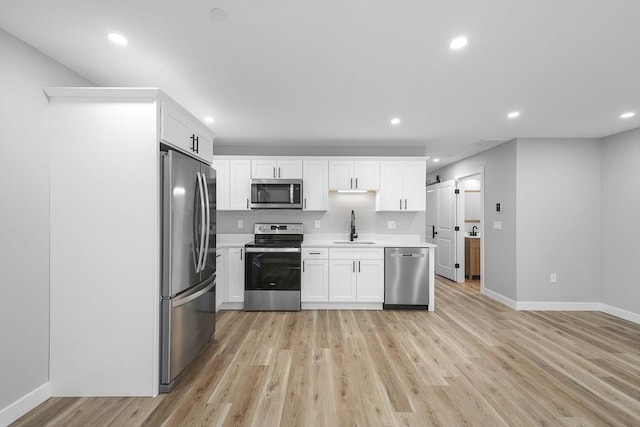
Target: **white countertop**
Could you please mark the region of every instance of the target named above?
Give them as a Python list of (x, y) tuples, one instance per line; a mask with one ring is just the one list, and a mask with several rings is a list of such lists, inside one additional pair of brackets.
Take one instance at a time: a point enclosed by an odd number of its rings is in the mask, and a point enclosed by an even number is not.
[[(419, 247), (424, 248), (435, 247), (437, 245), (420, 240), (420, 235), (370, 234), (372, 235), (363, 234), (353, 243), (339, 244), (335, 241), (349, 241), (348, 236), (337, 234), (305, 234), (303, 242), (301, 246), (306, 247), (349, 248), (349, 247), (364, 248), (399, 247)], [(216, 236), (217, 249), (233, 247), (244, 247), (245, 244), (251, 242), (254, 238), (253, 234), (220, 234)], [(357, 242), (374, 242), (373, 244), (359, 243)]]

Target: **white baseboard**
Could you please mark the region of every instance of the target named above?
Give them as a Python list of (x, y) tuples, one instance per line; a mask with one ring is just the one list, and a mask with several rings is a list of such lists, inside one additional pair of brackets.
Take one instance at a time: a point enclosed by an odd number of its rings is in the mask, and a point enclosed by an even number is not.
[(301, 302), (301, 310), (382, 310), (382, 303), (366, 303), (350, 302), (339, 303), (333, 302)]
[(506, 306), (515, 310), (517, 309), (517, 302), (496, 292), (490, 290), (485, 287), (484, 290), (484, 294), (490, 298), (495, 300)]
[(51, 383), (47, 382), (11, 404), (3, 409), (0, 410), (0, 426), (6, 426), (13, 422), (46, 400), (51, 397)]
[(601, 304), (601, 311), (607, 314), (629, 321), (640, 325), (640, 313), (636, 313), (605, 304)]
[(522, 311), (599, 311), (640, 325), (640, 314), (601, 303), (591, 302), (528, 302), (524, 301), (520, 302), (511, 299), (500, 294), (485, 288), (483, 293), (487, 296), (515, 310)]
[(244, 303), (242, 302), (225, 302), (220, 305), (219, 310), (243, 310), (244, 308)]
[(522, 301), (517, 303), (517, 310), (530, 311), (600, 311), (600, 303), (588, 302), (540, 302), (534, 301), (530, 302)]

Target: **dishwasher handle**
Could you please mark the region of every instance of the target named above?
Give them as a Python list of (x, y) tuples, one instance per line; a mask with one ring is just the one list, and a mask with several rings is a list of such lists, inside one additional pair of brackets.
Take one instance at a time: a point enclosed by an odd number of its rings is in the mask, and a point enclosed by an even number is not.
[(427, 255), (424, 253), (417, 253), (405, 254), (397, 252), (389, 254), (392, 257), (418, 257), (423, 258)]

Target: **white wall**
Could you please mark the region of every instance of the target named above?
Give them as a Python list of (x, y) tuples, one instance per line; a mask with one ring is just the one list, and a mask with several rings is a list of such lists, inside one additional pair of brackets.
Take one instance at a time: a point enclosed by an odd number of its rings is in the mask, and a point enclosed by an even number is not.
[[(2, 164), (0, 171), (0, 283), (0, 414), (8, 415), (2, 410), (49, 381), (49, 145), (48, 104), (42, 86), (92, 86), (93, 84), (0, 29), (0, 141), (2, 153)], [(0, 424), (7, 419), (0, 416)]]
[[(516, 141), (513, 140), (460, 161), (428, 174), (427, 181), (434, 182), (437, 174), (442, 181), (452, 179), (484, 166), (484, 216), (485, 224), (483, 237), (484, 245), (485, 263), (484, 267), (485, 289), (494, 292), (516, 301), (516, 147)], [(502, 230), (495, 230), (490, 227), (494, 221), (502, 221)], [(504, 211), (496, 212), (494, 208), (497, 202), (503, 203)]]
[[(601, 142), (597, 139), (525, 139), (517, 138), (517, 193), (516, 198), (517, 222), (517, 301), (525, 302), (599, 302), (601, 244), (600, 224), (601, 220), (600, 172)], [(552, 272), (557, 274), (557, 284), (550, 284), (550, 276)]]
[[(355, 210), (357, 231), (360, 235), (367, 234), (419, 234), (423, 239), (425, 230), (425, 212), (394, 213), (390, 212), (375, 212), (375, 193), (341, 193), (331, 192), (328, 199), (329, 204), (327, 212), (309, 212), (290, 210), (264, 210), (240, 212), (236, 211), (230, 212), (219, 211), (217, 217), (217, 230), (219, 234), (253, 233), (253, 224), (261, 222), (303, 222), (305, 234), (321, 233), (326, 234), (335, 234), (342, 233), (348, 239), (350, 220), (350, 211)], [(387, 230), (387, 223), (390, 219), (396, 222), (396, 229)], [(243, 229), (237, 228), (237, 222), (240, 218), (244, 223)], [(315, 220), (320, 220), (320, 228), (315, 230), (314, 225)]]
[(640, 259), (640, 127), (632, 130), (608, 137), (603, 140), (602, 149), (602, 272), (601, 303), (639, 314), (640, 310), (640, 279), (638, 279), (638, 267)]

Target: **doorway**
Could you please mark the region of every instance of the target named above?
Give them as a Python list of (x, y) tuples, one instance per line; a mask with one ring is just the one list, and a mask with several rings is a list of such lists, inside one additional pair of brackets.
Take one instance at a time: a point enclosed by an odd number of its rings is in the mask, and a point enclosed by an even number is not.
[(457, 236), (457, 257), (460, 266), (457, 278), (457, 283), (465, 283), (470, 289), (474, 289), (484, 293), (484, 217), (484, 182), (483, 167), (475, 171), (470, 171), (456, 177), (456, 185), (459, 190), (459, 194), (457, 206), (457, 216), (461, 231)]

